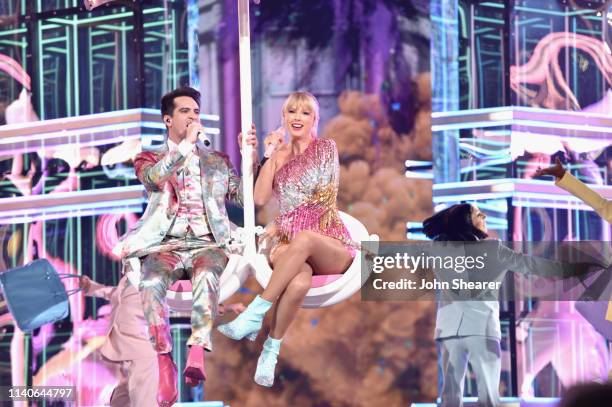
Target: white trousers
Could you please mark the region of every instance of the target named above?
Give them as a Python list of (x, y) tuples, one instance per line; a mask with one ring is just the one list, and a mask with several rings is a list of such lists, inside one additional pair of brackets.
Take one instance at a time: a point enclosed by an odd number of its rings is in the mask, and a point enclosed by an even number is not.
[(495, 338), (483, 336), (462, 336), (445, 338), (439, 340), (441, 350), (443, 382), (441, 396), (441, 407), (462, 407), (463, 403), (464, 384), (469, 362), (475, 375), (477, 384), (479, 406), (488, 407), (500, 407), (499, 390), (501, 367), (501, 358), (500, 341)]

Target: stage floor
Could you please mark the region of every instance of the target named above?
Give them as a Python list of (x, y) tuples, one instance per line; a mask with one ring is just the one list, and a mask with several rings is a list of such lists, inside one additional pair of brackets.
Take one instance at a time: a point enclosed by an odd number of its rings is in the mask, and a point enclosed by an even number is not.
[[(515, 397), (503, 397), (501, 407), (557, 407), (559, 404), (559, 398), (546, 398), (542, 397), (523, 399)], [(478, 407), (477, 401), (477, 397), (464, 397), (464, 407)], [(437, 407), (438, 403), (413, 403), (410, 407)]]

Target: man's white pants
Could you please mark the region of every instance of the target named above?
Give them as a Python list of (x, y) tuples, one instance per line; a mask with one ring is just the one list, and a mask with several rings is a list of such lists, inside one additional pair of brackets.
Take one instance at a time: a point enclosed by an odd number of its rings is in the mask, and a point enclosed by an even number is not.
[(496, 407), (500, 405), (499, 396), (499, 386), (501, 370), (501, 352), (499, 339), (485, 336), (458, 336), (439, 339), (442, 359), (442, 366), (443, 382), (441, 394), (441, 407), (462, 407), (463, 403), (464, 382), (469, 362), (475, 375), (477, 384), (479, 406), (490, 407)]

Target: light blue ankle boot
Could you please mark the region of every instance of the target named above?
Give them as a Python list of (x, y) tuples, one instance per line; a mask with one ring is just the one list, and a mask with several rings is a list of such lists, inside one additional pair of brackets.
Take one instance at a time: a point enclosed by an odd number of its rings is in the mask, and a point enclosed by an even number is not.
[(259, 357), (254, 380), (258, 385), (269, 387), (273, 385), (275, 373), (275, 365), (276, 365), (282, 339), (276, 339), (269, 337), (264, 343), (262, 352)]
[(272, 303), (262, 298), (258, 295), (240, 315), (234, 320), (226, 324), (221, 325), (217, 328), (221, 333), (230, 338), (235, 340), (239, 340), (245, 337), (251, 341), (255, 340), (262, 325), (262, 322), (266, 312), (271, 308)]

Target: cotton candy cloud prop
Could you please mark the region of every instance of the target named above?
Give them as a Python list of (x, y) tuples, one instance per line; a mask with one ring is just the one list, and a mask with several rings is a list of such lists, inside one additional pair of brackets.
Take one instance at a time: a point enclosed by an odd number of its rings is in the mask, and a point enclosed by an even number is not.
[(406, 221), (421, 221), (432, 213), (431, 196), (431, 185), (429, 181), (409, 179), (404, 175), (406, 159), (431, 160), (431, 95), (429, 74), (422, 74), (412, 79), (416, 90), (417, 109), (414, 128), (407, 134), (398, 134), (393, 130), (377, 95), (369, 95), (354, 91), (345, 91), (338, 99), (339, 114), (325, 124), (322, 136), (333, 139), (337, 143), (341, 164), (338, 203), (339, 208), (353, 215), (363, 223), (371, 233), (378, 233), (383, 240), (406, 240)]

